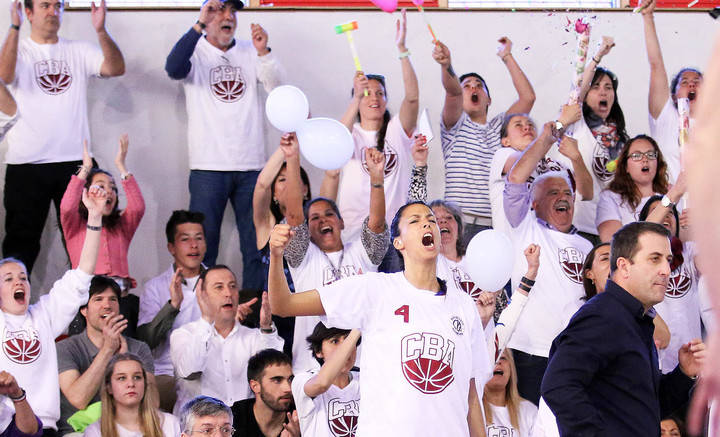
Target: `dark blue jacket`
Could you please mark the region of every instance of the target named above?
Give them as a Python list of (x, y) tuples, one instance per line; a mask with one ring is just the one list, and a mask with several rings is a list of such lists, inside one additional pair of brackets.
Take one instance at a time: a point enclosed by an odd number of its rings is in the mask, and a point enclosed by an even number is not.
[(541, 387), (542, 396), (556, 416), (561, 436), (579, 436), (648, 437), (660, 435), (660, 421), (662, 416), (671, 412), (687, 401), (693, 381), (677, 367), (668, 375), (660, 375), (657, 353), (653, 339), (653, 308), (646, 314), (641, 303), (621, 287), (609, 280), (605, 291), (589, 300), (572, 318), (567, 328), (556, 337), (550, 351), (549, 363)]

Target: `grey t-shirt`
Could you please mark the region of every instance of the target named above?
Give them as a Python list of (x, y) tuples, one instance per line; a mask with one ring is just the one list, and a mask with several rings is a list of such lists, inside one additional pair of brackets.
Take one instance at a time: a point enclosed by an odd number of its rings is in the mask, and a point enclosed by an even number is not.
[[(86, 330), (57, 343), (58, 371), (59, 374), (69, 370), (76, 370), (81, 374), (85, 372), (90, 366), (99, 351), (97, 347), (91, 342)], [(128, 352), (135, 354), (141, 359), (146, 370), (152, 374), (154, 371), (154, 361), (149, 347), (143, 342), (125, 336), (128, 348)], [(61, 391), (61, 417), (57, 424), (60, 436), (73, 431), (72, 427), (67, 424), (67, 419), (78, 410), (70, 403)], [(100, 395), (99, 390), (87, 405), (100, 401)]]

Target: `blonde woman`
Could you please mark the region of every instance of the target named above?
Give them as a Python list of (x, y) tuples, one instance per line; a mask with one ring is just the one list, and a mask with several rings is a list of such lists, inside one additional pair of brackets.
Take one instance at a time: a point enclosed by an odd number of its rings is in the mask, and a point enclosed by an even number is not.
[(151, 396), (147, 395), (147, 384), (146, 371), (143, 367), (139, 357), (129, 353), (123, 353), (115, 356), (109, 363), (105, 373), (104, 383), (101, 389), (102, 415), (99, 420), (86, 428), (84, 437), (175, 437), (181, 434), (178, 420), (172, 415), (157, 410), (153, 405)]
[(516, 384), (516, 371), (514, 361), (509, 349), (505, 349), (494, 368), (492, 378), (486, 383), (482, 400), (484, 410), (487, 435), (510, 435), (520, 437), (527, 437), (531, 435), (532, 429), (537, 413), (537, 407), (531, 402), (520, 397)]

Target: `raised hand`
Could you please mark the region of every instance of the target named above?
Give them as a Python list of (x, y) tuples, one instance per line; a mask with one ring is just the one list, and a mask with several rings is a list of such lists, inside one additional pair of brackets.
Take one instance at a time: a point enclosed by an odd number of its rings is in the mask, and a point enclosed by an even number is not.
[(241, 323), (253, 312), (252, 307), (257, 301), (257, 297), (256, 297), (244, 303), (239, 303), (236, 314), (236, 319)]
[(127, 173), (125, 162), (127, 155), (129, 143), (128, 134), (122, 134), (119, 139), (119, 146), (117, 154), (115, 160), (115, 164), (119, 171), (123, 174)]
[(366, 162), (370, 176), (371, 182), (374, 178), (376, 182), (384, 180), (385, 158), (385, 154), (381, 152), (375, 148), (366, 148), (365, 153)]
[(421, 134), (417, 134), (415, 137), (411, 152), (414, 162), (417, 167), (423, 167), (427, 165), (429, 150), (427, 143), (427, 138)]
[(638, 7), (642, 8), (640, 12), (643, 16), (652, 16), (654, 12), (656, 5), (656, 1), (654, 0), (644, 0)]
[(182, 267), (178, 267), (175, 271), (171, 279), (169, 287), (170, 293), (170, 303), (174, 308), (179, 310), (184, 297), (182, 289), (182, 283), (184, 279)]
[(205, 288), (202, 280), (198, 278), (198, 281), (196, 289), (198, 290), (196, 295), (199, 308), (201, 312), (201, 317), (210, 324), (214, 323), (218, 310), (211, 303), (206, 289)]
[(360, 99), (364, 94), (365, 90), (367, 90), (369, 86), (368, 79), (362, 71), (356, 71), (353, 81), (353, 97)]
[(444, 44), (438, 40), (433, 50), (432, 56), (435, 61), (443, 67), (446, 68), (451, 65), (451, 54), (449, 48)]
[(121, 350), (122, 333), (126, 328), (129, 322), (120, 314), (109, 314), (106, 319), (102, 330), (103, 340), (101, 348), (103, 348), (114, 354)]
[[(528, 266), (528, 272), (536, 275), (539, 267), (539, 260), (541, 247), (536, 244), (530, 244), (524, 251), (524, 255), (526, 258)], [(527, 279), (533, 279), (532, 277)]]
[(108, 195), (106, 191), (97, 185), (93, 185), (88, 189), (83, 189), (82, 200), (88, 211), (88, 217), (101, 217), (107, 200)]
[(580, 104), (567, 104), (562, 106), (561, 113), (558, 119), (566, 128), (570, 125), (578, 121), (582, 115), (582, 109)]
[(705, 363), (705, 359), (707, 354), (706, 347), (701, 339), (694, 339), (691, 341), (682, 345), (678, 352), (678, 359), (680, 368), (686, 376), (693, 377), (698, 376)]
[(271, 232), (269, 242), (271, 254), (281, 256), (284, 254), (284, 251), (292, 237), (292, 232), (289, 224), (276, 224)]
[(202, 6), (198, 20), (199, 21), (204, 24), (207, 25), (214, 19), (217, 13), (223, 9), (222, 3), (218, 0), (210, 0)]
[(297, 137), (295, 133), (285, 133), (281, 138), (280, 143), (280, 147), (286, 159), (287, 160), (294, 157), (298, 156), (299, 152), (299, 145)]
[(297, 410), (295, 410), (291, 413), (289, 412), (287, 413), (288, 423), (283, 425), (283, 430), (280, 435), (280, 437), (301, 437), (298, 415)]
[(476, 301), (476, 306), (482, 321), (483, 327), (487, 325), (487, 324), (493, 316), (495, 309), (496, 294), (493, 292), (482, 291), (479, 295)]
[(22, 391), (13, 375), (5, 371), (0, 371), (0, 395), (3, 395), (11, 397), (18, 398), (22, 395)]
[(504, 61), (506, 56), (511, 54), (512, 46), (512, 41), (508, 37), (504, 36), (497, 41), (501, 44), (498, 48), (497, 55)]
[(106, 13), (107, 9), (105, 0), (101, 0), (100, 7), (96, 6), (94, 0), (91, 4), (91, 18), (92, 24), (95, 30), (99, 33), (105, 30), (105, 23)]
[(405, 7), (401, 11), (401, 18), (396, 21), (396, 41), (397, 47), (400, 52), (408, 51), (405, 44), (407, 28), (406, 11)]
[(573, 138), (567, 136), (563, 136), (560, 141), (558, 151), (569, 159), (575, 162), (582, 159), (578, 146), (578, 142)]
[(263, 56), (269, 53), (268, 44), (268, 34), (260, 24), (251, 23), (251, 36), (252, 42), (259, 56)]
[(260, 314), (259, 325), (261, 329), (272, 329), (272, 314), (268, 297), (267, 290), (262, 293), (261, 307)]
[(14, 0), (10, 2), (10, 12), (11, 22), (13, 25), (20, 26), (22, 25), (23, 18), (22, 9), (24, 3), (18, 0)]
[(595, 56), (600, 60), (610, 52), (615, 45), (613, 38), (608, 36), (602, 36), (602, 40), (599, 44), (599, 48)]

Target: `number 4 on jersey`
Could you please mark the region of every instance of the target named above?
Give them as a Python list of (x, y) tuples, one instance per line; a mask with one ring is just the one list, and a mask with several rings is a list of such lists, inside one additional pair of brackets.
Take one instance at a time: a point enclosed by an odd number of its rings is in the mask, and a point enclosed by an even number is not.
[(409, 323), (409, 305), (404, 305), (400, 307), (393, 314), (403, 316), (403, 319), (404, 323)]

